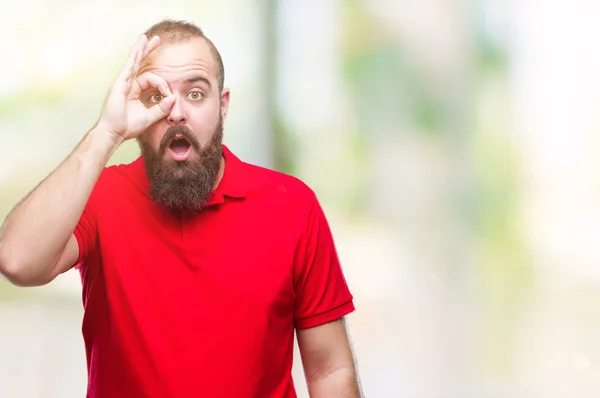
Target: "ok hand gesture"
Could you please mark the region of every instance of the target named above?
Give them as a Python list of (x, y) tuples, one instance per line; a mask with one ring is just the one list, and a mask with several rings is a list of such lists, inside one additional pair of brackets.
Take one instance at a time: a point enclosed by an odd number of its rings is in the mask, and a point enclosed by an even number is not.
[[(150, 72), (146, 72), (138, 76), (138, 72), (142, 61), (147, 58), (150, 53), (160, 45), (160, 39), (157, 35), (149, 41), (146, 36), (142, 35), (136, 44), (132, 47), (126, 64), (111, 88), (106, 98), (97, 126), (111, 135), (120, 142), (136, 137), (151, 125), (168, 115), (175, 101), (175, 97), (172, 93), (166, 81), (157, 75)], [(159, 103), (148, 107), (140, 98), (141, 91), (154, 87), (163, 98)]]

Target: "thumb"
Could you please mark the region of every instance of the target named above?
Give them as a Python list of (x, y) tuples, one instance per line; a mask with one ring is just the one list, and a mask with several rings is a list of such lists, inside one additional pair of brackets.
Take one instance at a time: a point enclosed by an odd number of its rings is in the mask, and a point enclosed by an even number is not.
[(172, 95), (166, 97), (159, 103), (149, 108), (150, 116), (149, 116), (151, 124), (156, 122), (161, 119), (167, 116), (170, 112), (175, 102), (176, 97), (173, 93)]

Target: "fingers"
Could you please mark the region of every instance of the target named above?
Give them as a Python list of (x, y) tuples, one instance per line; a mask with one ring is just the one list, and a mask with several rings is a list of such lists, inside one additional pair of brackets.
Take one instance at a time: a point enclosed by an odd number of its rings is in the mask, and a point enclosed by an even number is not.
[(147, 37), (143, 34), (137, 44), (138, 46), (138, 52), (136, 56), (134, 66), (132, 70), (132, 76), (136, 76), (139, 70), (141, 62), (145, 58), (144, 55), (146, 47), (148, 43)]
[(130, 51), (126, 64), (120, 73), (115, 85), (124, 91), (131, 90), (131, 79), (139, 73), (141, 63), (148, 57), (148, 55), (161, 44), (159, 36), (154, 36), (150, 41), (145, 35), (141, 35), (136, 44), (133, 45)]
[(141, 35), (137, 43), (133, 45), (131, 49), (125, 66), (119, 75), (118, 80), (121, 82), (129, 82), (129, 80), (134, 74), (134, 69), (141, 50), (144, 48), (141, 45), (146, 39), (144, 35)]
[(144, 59), (155, 49), (159, 46), (160, 46), (161, 42), (159, 36), (155, 36), (150, 40), (149, 40), (144, 51), (143, 58)]
[(161, 77), (151, 72), (145, 72), (136, 79), (137, 82), (141, 90), (145, 90), (151, 87), (158, 88), (161, 94), (166, 97), (172, 94), (172, 93), (166, 81)]
[(162, 100), (160, 103), (155, 105), (148, 109), (149, 113), (150, 124), (154, 123), (162, 119), (167, 116), (170, 112), (174, 104), (176, 99), (176, 95), (170, 95)]
[(163, 97), (167, 97), (173, 94), (172, 93), (167, 82), (161, 77), (151, 72), (144, 72), (139, 76), (133, 79), (132, 85), (129, 97), (131, 99), (138, 99), (141, 92), (150, 88), (156, 88), (160, 93)]

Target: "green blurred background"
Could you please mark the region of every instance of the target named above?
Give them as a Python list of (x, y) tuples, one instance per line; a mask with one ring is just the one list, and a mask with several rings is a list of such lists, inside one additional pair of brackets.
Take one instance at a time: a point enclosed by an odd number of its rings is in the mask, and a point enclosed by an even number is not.
[[(225, 128), (225, 143), (244, 160), (293, 174), (308, 183), (317, 193), (328, 215), (358, 310), (348, 318), (366, 396), (382, 398), (597, 397), (600, 393), (600, 315), (594, 304), (600, 301), (600, 252), (594, 239), (600, 235), (599, 117), (600, 89), (600, 56), (596, 47), (600, 3), (586, 1), (498, 0), (328, 0), (126, 1), (25, 0), (10, 4), (11, 11), (0, 14), (0, 217), (4, 217), (16, 202), (59, 164), (97, 119), (104, 96), (140, 32), (164, 17), (190, 20), (200, 25), (221, 51), (232, 102)], [(0, 397), (81, 397), (85, 394), (86, 376), (81, 326), (81, 293), (78, 273), (72, 270), (44, 288), (22, 289), (0, 282)], [(135, 142), (127, 142), (114, 156), (110, 163), (129, 162), (139, 154)], [(298, 359), (294, 372), (301, 397), (307, 397)]]

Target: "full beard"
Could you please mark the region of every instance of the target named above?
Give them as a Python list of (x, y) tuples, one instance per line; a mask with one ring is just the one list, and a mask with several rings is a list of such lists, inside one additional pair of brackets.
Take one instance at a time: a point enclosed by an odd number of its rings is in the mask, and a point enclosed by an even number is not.
[[(223, 134), (222, 117), (220, 117), (218, 125), (208, 145), (202, 147), (191, 131), (185, 126), (179, 125), (170, 127), (163, 138), (157, 152), (144, 140), (138, 137), (138, 142), (145, 165), (150, 184), (150, 196), (155, 203), (160, 203), (171, 212), (186, 212), (195, 213), (201, 210), (207, 204), (210, 199), (219, 175), (223, 155), (222, 144)], [(176, 161), (165, 156), (170, 141), (177, 133), (186, 138), (191, 145), (192, 155), (185, 161)]]

